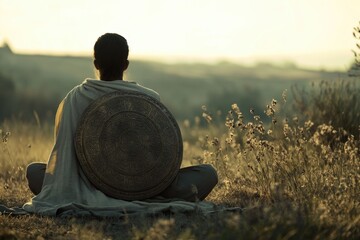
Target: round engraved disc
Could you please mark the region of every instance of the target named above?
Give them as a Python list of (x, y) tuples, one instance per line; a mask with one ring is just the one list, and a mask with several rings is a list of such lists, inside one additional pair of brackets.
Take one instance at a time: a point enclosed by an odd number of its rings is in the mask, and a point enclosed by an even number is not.
[(117, 91), (105, 95), (91, 103), (83, 113), (76, 132), (75, 141), (75, 147), (77, 156), (82, 169), (89, 180), (95, 187), (111, 197), (126, 200), (136, 200), (150, 198), (160, 193), (167, 188), (176, 176), (181, 165), (183, 148), (181, 134), (176, 121), (167, 108), (157, 100), (140, 92), (130, 91)]

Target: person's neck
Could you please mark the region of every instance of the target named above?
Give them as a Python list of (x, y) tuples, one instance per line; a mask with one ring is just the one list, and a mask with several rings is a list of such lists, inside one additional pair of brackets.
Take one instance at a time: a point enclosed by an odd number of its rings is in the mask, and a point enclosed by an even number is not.
[(100, 74), (100, 80), (107, 81), (122, 80), (123, 80), (123, 75), (115, 76), (104, 76)]

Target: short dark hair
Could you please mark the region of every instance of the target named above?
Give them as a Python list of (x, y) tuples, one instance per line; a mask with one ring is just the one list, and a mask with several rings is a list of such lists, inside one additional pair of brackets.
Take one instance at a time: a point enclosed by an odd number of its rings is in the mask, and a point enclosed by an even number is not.
[(129, 53), (129, 48), (126, 39), (120, 35), (115, 33), (106, 33), (98, 38), (94, 46), (94, 58), (100, 71), (104, 74), (108, 76), (115, 76), (123, 71), (125, 66), (127, 66), (128, 55)]

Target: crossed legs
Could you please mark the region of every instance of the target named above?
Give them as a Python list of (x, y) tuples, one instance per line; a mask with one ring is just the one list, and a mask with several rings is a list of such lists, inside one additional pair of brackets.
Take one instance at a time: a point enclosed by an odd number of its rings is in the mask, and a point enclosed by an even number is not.
[[(177, 198), (192, 202), (200, 200), (204, 200), (216, 185), (218, 181), (216, 170), (210, 165), (206, 164), (201, 165), (193, 166), (180, 169), (177, 176), (168, 188), (158, 195), (166, 198)], [(45, 174), (46, 168), (46, 164), (42, 163), (33, 163), (27, 166), (26, 176), (30, 190), (36, 195), (40, 193), (42, 186)]]

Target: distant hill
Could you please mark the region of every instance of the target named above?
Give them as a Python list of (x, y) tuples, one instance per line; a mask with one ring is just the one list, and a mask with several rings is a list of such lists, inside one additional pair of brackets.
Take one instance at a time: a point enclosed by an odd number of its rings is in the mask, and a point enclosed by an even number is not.
[[(230, 104), (236, 102), (244, 112), (248, 112), (250, 107), (263, 110), (266, 103), (273, 98), (280, 98), (284, 88), (289, 90), (292, 84), (305, 85), (311, 81), (336, 79), (344, 73), (309, 70), (303, 69), (291, 64), (280, 66), (264, 63), (260, 63), (254, 66), (244, 66), (228, 62), (220, 62), (216, 64), (188, 64), (184, 63), (170, 64), (148, 61), (133, 60), (126, 74), (126, 78), (158, 91), (163, 101), (180, 121), (201, 114), (201, 105), (207, 105), (209, 110), (213, 111), (220, 110), (224, 113), (230, 108)], [(59, 102), (68, 91), (88, 77), (95, 77), (91, 58), (84, 57), (62, 56), (28, 55), (16, 54), (0, 48), (0, 81), (11, 81), (14, 86), (14, 92), (6, 107), (1, 107), (0, 118), (13, 116), (28, 117), (35, 111), (43, 118), (47, 117), (51, 119)], [(1, 89), (0, 94), (6, 92), (6, 89)]]

